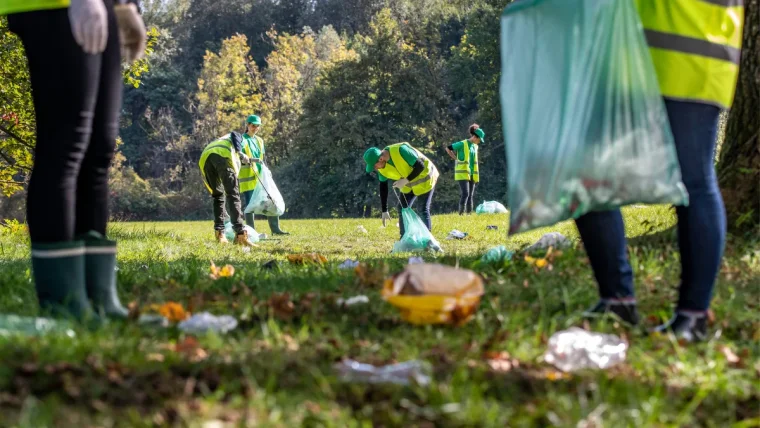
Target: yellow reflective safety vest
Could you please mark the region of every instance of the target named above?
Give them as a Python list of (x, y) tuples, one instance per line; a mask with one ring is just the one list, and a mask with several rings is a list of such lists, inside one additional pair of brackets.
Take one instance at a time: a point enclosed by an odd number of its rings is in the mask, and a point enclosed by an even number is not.
[(424, 155), (415, 148), (404, 142), (387, 146), (394, 166), (387, 162), (385, 167), (377, 171), (388, 179), (396, 181), (402, 178), (407, 178), (411, 173), (414, 168), (404, 160), (400, 153), (400, 146), (405, 145), (412, 149), (423, 162), (424, 166), (423, 170), (416, 178), (401, 189), (401, 192), (406, 194), (411, 192), (415, 195), (421, 195), (426, 193), (433, 189), (439, 176), (439, 172), (433, 163)]
[(0, 15), (4, 15), (23, 12), (29, 12), (33, 11), (66, 8), (70, 5), (70, 0), (0, 0)]
[(478, 162), (477, 145), (476, 147), (475, 156), (473, 162), (473, 169), (471, 174), (470, 167), (470, 145), (474, 144), (467, 140), (462, 140), (463, 146), (464, 160), (460, 161), (457, 155), (455, 165), (455, 181), (468, 181), (472, 179), (475, 183), (479, 182), (479, 171)]
[(741, 0), (635, 0), (657, 74), (661, 92), (665, 98), (711, 104), (723, 108), (729, 108), (732, 104), (739, 70), (744, 10)]
[(239, 174), (241, 167), (241, 162), (239, 157), (231, 142), (230, 134), (228, 134), (208, 144), (203, 151), (199, 163), (204, 183), (209, 191), (212, 192), (212, 188), (207, 181), (204, 168), (208, 156), (212, 154), (216, 154), (227, 159), (229, 164), (231, 165), (236, 174)]
[[(240, 192), (243, 193), (249, 191), (253, 191), (257, 184), (259, 176), (258, 175), (261, 171), (260, 165), (252, 162), (248, 165), (242, 165), (238, 176), (239, 180)], [(253, 136), (252, 140), (257, 145), (262, 158), (264, 153), (264, 144), (262, 139), (257, 136)], [(250, 159), (254, 159), (253, 152), (244, 138), (243, 151)], [(253, 167), (257, 168), (255, 172)], [(261, 159), (260, 157), (256, 159)]]

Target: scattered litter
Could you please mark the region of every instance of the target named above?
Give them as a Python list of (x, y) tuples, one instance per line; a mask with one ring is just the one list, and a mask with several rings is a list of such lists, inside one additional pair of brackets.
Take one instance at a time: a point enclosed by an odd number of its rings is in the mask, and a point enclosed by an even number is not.
[(17, 335), (30, 336), (39, 336), (54, 333), (58, 333), (72, 338), (76, 336), (69, 323), (62, 321), (46, 318), (24, 317), (13, 315), (0, 315), (0, 337)]
[(358, 304), (364, 304), (369, 303), (369, 298), (364, 295), (360, 295), (352, 297), (347, 299), (339, 298), (335, 301), (339, 305), (352, 306)]
[(483, 283), (481, 277), (469, 270), (455, 268), (438, 264), (413, 264), (407, 266), (403, 271), (386, 280), (382, 292), (383, 298), (394, 306), (400, 309), (402, 319), (413, 324), (445, 324), (462, 325), (471, 319), (477, 308), (484, 291)]
[(262, 267), (264, 269), (272, 270), (279, 267), (279, 264), (276, 259), (275, 261), (274, 259), (265, 263)]
[(511, 260), (514, 253), (506, 248), (505, 246), (498, 246), (490, 249), (481, 257), (481, 263), (488, 264), (503, 264)]
[(524, 250), (524, 252), (529, 253), (539, 250), (545, 250), (551, 247), (555, 249), (561, 249), (570, 247), (573, 243), (562, 234), (558, 232), (551, 232), (545, 234), (535, 243)]
[(476, 214), (496, 214), (507, 213), (509, 212), (506, 207), (502, 204), (496, 201), (485, 201), (477, 206), (475, 210)]
[(605, 369), (625, 361), (628, 344), (619, 337), (615, 335), (590, 332), (577, 327), (554, 333), (549, 340), (547, 350), (544, 356), (544, 360), (565, 372), (570, 372), (588, 368)]
[(228, 315), (216, 316), (208, 312), (203, 312), (194, 315), (178, 324), (178, 328), (183, 332), (197, 334), (204, 333), (210, 331), (221, 333), (226, 333), (236, 328), (239, 322), (233, 317)]
[(359, 265), (359, 261), (355, 261), (348, 259), (342, 263), (337, 267), (340, 269), (352, 269), (358, 266)]
[(416, 360), (384, 366), (376, 366), (369, 364), (361, 363), (347, 358), (334, 366), (340, 380), (346, 382), (356, 382), (376, 384), (381, 383), (388, 383), (402, 385), (408, 385), (412, 382), (422, 386), (428, 385), (431, 380), (431, 368), (429, 364), (421, 361)]
[(448, 235), (446, 239), (448, 240), (455, 239), (463, 239), (467, 237), (468, 233), (460, 231), (456, 229), (453, 229)]
[(280, 216), (284, 214), (285, 210), (285, 205), (284, 200), (273, 179), (269, 168), (265, 165), (261, 163), (261, 171), (259, 174), (259, 181), (254, 190), (249, 203), (244, 209), (245, 213), (251, 213), (268, 216)]
[(410, 208), (402, 208), (402, 216), (404, 220), (405, 228), (405, 232), (402, 238), (394, 244), (392, 253), (422, 251), (444, 252), (438, 242), (427, 228), (418, 215)]
[[(244, 228), (248, 233), (249, 241), (253, 243), (259, 242), (260, 238), (260, 234), (254, 229), (247, 225), (245, 225)], [(232, 222), (226, 222), (224, 232), (225, 236), (230, 243), (234, 240), (236, 234), (231, 223)]]
[(424, 259), (421, 257), (417, 256), (413, 256), (408, 259), (408, 264), (420, 264), (425, 263)]
[(358, 225), (360, 226), (357, 226), (357, 231), (360, 233), (364, 234), (368, 234), (368, 230), (362, 225)]
[(494, 225), (490, 225), (486, 226), (486, 229), (489, 230), (497, 230), (499, 229), (498, 226)]

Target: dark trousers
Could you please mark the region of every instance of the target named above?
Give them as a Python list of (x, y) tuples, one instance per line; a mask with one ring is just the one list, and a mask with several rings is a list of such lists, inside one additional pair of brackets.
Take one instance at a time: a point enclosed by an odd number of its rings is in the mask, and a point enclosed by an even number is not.
[[(418, 213), (429, 230), (432, 231), (431, 206), (433, 195), (436, 188), (432, 188), (428, 193), (418, 196), (425, 199), (421, 209), (416, 212)], [(409, 192), (409, 194), (399, 193), (400, 201), (400, 208), (412, 207), (418, 197)], [(400, 234), (402, 238), (405, 232), (405, 227), (403, 219), (403, 216), (399, 216)]]
[(52, 243), (72, 240), (75, 236), (95, 230), (105, 236), (108, 217), (108, 172), (114, 152), (122, 100), (122, 81), (119, 37), (112, 0), (106, 0), (108, 15), (108, 38), (105, 52), (95, 55), (86, 54), (73, 38), (66, 8), (13, 14), (8, 17), (9, 27), (22, 40), (29, 63), (37, 136), (33, 166), (27, 194), (27, 219), (32, 243)]
[(470, 214), (473, 210), (474, 202), (474, 195), (476, 184), (473, 180), (465, 181), (467, 180), (460, 180), (458, 181), (460, 188), (460, 197), (458, 211), (461, 216), (465, 211)]
[[(695, 311), (706, 311), (709, 306), (724, 247), (726, 231), (726, 220), (725, 211), (714, 167), (714, 153), (720, 110), (714, 106), (688, 102), (666, 101), (666, 107), (674, 137), (683, 180), (689, 195), (689, 207), (676, 207), (678, 222), (677, 230), (682, 272), (679, 298), (677, 309)], [(624, 298), (633, 296), (633, 273), (626, 254), (626, 242), (623, 220), (619, 210), (586, 214), (575, 221), (590, 259), (602, 298)]]
[(225, 204), (229, 213), (231, 224), (236, 233), (242, 232), (244, 228), (244, 220), (240, 196), (237, 174), (230, 163), (228, 159), (216, 154), (210, 154), (207, 159), (203, 171), (206, 181), (212, 190), (214, 221), (214, 230), (224, 230), (224, 223), (226, 215), (225, 208)]

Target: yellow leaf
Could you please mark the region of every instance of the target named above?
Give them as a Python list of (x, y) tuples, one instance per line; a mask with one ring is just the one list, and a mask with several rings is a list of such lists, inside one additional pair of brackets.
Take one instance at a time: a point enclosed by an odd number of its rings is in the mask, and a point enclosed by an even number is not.
[(189, 318), (190, 314), (185, 310), (181, 304), (174, 302), (167, 302), (159, 307), (158, 310), (159, 313), (166, 318), (171, 322), (179, 322)]
[(535, 258), (527, 255), (524, 258), (524, 259), (527, 263), (532, 265), (535, 264), (536, 260)]
[(220, 270), (219, 275), (221, 277), (231, 277), (233, 276), (235, 272), (235, 268), (230, 265), (226, 265)]
[(535, 263), (536, 267), (541, 268), (542, 268), (546, 267), (548, 263), (547, 260), (542, 258), (543, 259), (537, 259)]

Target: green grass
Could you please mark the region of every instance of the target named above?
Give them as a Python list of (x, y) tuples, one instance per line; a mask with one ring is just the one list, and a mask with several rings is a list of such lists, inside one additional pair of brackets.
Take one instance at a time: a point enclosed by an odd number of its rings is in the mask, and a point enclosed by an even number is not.
[[(336, 268), (347, 258), (367, 261), (372, 270), (391, 274), (403, 268), (408, 255), (389, 255), (398, 231), (395, 227), (381, 228), (379, 219), (283, 221), (281, 225), (293, 235), (265, 241), (248, 254), (237, 247), (215, 245), (210, 222), (112, 224), (110, 235), (119, 240), (119, 279), (122, 301), (144, 304), (176, 301), (194, 309), (235, 315), (242, 321), (238, 329), (226, 335), (197, 337), (202, 350), (189, 356), (172, 350), (171, 344), (187, 340), (177, 329), (144, 328), (133, 324), (109, 326), (92, 332), (77, 326), (75, 338), (63, 335), (0, 338), (0, 426), (202, 426), (210, 420), (234, 426), (760, 426), (760, 305), (760, 258), (758, 242), (730, 240), (714, 298), (713, 338), (707, 343), (683, 346), (666, 337), (650, 337), (610, 320), (586, 325), (591, 329), (625, 336), (631, 345), (626, 363), (605, 371), (585, 371), (561, 377), (541, 359), (548, 337), (557, 330), (584, 324), (577, 314), (597, 299), (593, 277), (582, 249), (566, 250), (549, 268), (538, 271), (519, 258), (503, 267), (474, 267), (486, 279), (486, 292), (474, 320), (461, 327), (418, 327), (402, 323), (396, 310), (381, 300), (378, 285), (360, 282), (353, 271)], [(661, 207), (625, 209), (632, 262), (641, 309), (648, 328), (669, 317), (677, 290), (679, 266), (672, 229), (675, 221), (671, 210)], [(431, 261), (471, 268), (486, 249), (503, 244), (515, 250), (535, 241), (545, 230), (506, 238), (507, 216), (470, 216), (434, 216), (434, 231), (447, 253)], [(0, 313), (37, 314), (36, 300), (29, 276), (28, 244), (23, 232), (0, 234)], [(351, 384), (338, 382), (331, 364), (346, 357), (377, 364), (423, 358), (434, 367), (434, 382), (429, 387)], [(326, 267), (288, 265), (287, 254), (314, 251), (328, 257)], [(507, 352), (520, 365), (504, 372), (491, 369), (484, 358), (486, 351)], [(234, 265), (234, 278), (208, 279), (209, 262)], [(336, 298), (367, 294), (370, 304), (347, 308), (336, 306)], [(294, 306), (289, 318), (271, 296), (287, 292)], [(446, 233), (455, 228), (471, 233), (462, 241), (445, 240)], [(566, 223), (551, 228), (577, 240), (574, 225)], [(728, 362), (722, 347), (732, 349), (741, 361)], [(274, 258), (280, 267), (266, 270), (263, 265)], [(262, 232), (269, 232), (266, 221), (257, 221)], [(499, 231), (486, 231), (486, 225), (499, 225)], [(356, 232), (360, 224), (370, 232), (366, 235)]]

